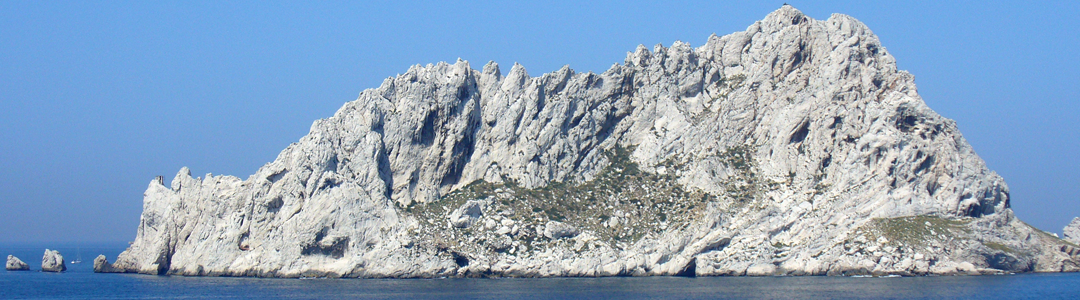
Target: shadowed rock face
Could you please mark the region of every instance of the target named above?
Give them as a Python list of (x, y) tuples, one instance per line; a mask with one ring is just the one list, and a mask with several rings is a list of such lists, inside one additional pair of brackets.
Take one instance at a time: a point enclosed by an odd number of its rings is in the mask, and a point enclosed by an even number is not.
[(307, 276), (356, 277), (698, 275), (939, 274), (1077, 270), (1077, 259), (1061, 248), (1067, 244), (1012, 217), (1007, 184), (974, 153), (953, 122), (931, 111), (917, 94), (912, 75), (896, 69), (895, 61), (870, 30), (852, 17), (836, 14), (825, 20), (814, 20), (786, 5), (740, 32), (712, 38), (698, 49), (681, 42), (649, 49), (641, 46), (602, 74), (578, 73), (568, 67), (533, 78), (518, 64), (503, 75), (493, 61), (476, 71), (465, 61), (414, 67), (362, 93), (329, 118), (316, 121), (308, 134), (246, 180), (230, 176), (192, 177), (184, 167), (166, 187), (161, 179), (150, 182), (136, 239), (114, 264), (95, 260), (95, 270), (160, 274), (295, 277)]
[(8, 255), (6, 263), (6, 270), (13, 271), (30, 270), (29, 265), (22, 261), (18, 258), (12, 255)]

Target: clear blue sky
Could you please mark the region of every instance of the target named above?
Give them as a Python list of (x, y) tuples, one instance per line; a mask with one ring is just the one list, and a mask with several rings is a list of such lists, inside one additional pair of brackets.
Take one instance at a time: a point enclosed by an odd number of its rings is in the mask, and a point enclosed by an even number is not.
[[(700, 47), (711, 33), (722, 35), (741, 30), (778, 8), (784, 1), (731, 3), (654, 1), (637, 3), (578, 1), (519, 4), (509, 1), (456, 3), (428, 2), (393, 4), (242, 2), (182, 2), (0, 1), (0, 242), (83, 241), (128, 241), (134, 238), (146, 185), (158, 174), (170, 180), (180, 167), (189, 166), (198, 177), (208, 172), (245, 178), (307, 132), (313, 120), (331, 116), (342, 104), (413, 65), (466, 59), (476, 68), (493, 59), (505, 69), (517, 61), (535, 76), (568, 65), (578, 71), (603, 71), (641, 43), (649, 46), (681, 40)], [(902, 68), (914, 74), (921, 94), (931, 108), (956, 121), (973, 148), (1010, 184), (1015, 214), (1037, 227), (1056, 233), (1080, 211), (1080, 25), (1078, 2), (910, 2), (905, 1), (827, 2), (785, 0), (815, 19), (826, 19), (832, 13), (850, 14), (870, 26)]]

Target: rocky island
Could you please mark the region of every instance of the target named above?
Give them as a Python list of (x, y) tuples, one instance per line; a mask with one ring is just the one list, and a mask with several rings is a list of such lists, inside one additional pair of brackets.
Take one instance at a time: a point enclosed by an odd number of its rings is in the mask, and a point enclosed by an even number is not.
[(466, 61), (417, 66), (362, 93), (329, 118), (315, 121), (308, 134), (246, 179), (210, 174), (194, 178), (185, 167), (168, 183), (158, 177), (145, 190), (141, 220), (134, 242), (111, 264), (103, 256), (95, 260), (95, 271), (173, 275), (374, 278), (719, 275), (991, 274), (1009, 272), (1059, 272), (1080, 270), (1078, 247), (1015, 218), (1007, 184), (979, 158), (952, 121), (933, 112), (918, 95), (912, 75), (897, 68), (894, 58), (863, 23), (840, 13), (817, 21), (786, 5), (740, 32), (710, 37), (704, 45), (640, 46), (602, 74), (576, 72), (568, 67), (533, 78), (517, 63), (504, 75), (493, 61), (476, 70)]
[(67, 270), (63, 257), (58, 250), (53, 250), (45, 249), (42, 260), (42, 271), (47, 272), (63, 272)]
[(30, 270), (29, 265), (24, 262), (18, 258), (12, 255), (8, 255), (6, 263), (6, 270), (11, 271), (23, 271)]

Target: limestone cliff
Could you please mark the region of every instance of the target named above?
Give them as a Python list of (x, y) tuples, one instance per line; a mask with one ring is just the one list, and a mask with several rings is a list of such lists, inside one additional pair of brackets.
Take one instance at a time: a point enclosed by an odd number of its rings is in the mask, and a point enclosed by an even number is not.
[(817, 21), (786, 5), (741, 32), (711, 38), (699, 48), (678, 41), (669, 47), (638, 48), (602, 74), (578, 73), (568, 67), (533, 78), (518, 64), (504, 75), (493, 61), (476, 70), (464, 61), (415, 67), (364, 92), (329, 118), (316, 121), (308, 134), (246, 180), (230, 176), (192, 177), (185, 167), (166, 186), (160, 178), (149, 184), (136, 240), (112, 265), (101, 258), (97, 270), (159, 274), (300, 277), (306, 276), (357, 277), (859, 274), (942, 274), (1077, 270), (1080, 261), (1069, 244), (1017, 220), (1012, 214), (1007, 184), (976, 155), (953, 122), (929, 109), (917, 94), (912, 75), (897, 69), (894, 59), (865, 25), (844, 14)]

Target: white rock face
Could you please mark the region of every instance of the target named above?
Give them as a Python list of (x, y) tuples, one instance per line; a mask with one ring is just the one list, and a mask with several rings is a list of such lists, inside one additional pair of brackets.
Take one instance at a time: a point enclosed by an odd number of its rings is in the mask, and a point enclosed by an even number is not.
[(43, 256), (42, 261), (42, 271), (49, 272), (61, 272), (66, 271), (66, 267), (63, 256), (56, 250), (52, 250), (46, 249)]
[(1063, 229), (1064, 239), (1075, 244), (1080, 244), (1080, 217), (1075, 218)]
[(12, 255), (8, 255), (6, 263), (6, 270), (13, 271), (26, 270), (30, 270), (29, 265), (22, 261), (18, 258)]
[(112, 265), (102, 259), (101, 271), (159, 274), (291, 277), (354, 277), (706, 275), (980, 274), (1007, 271), (1076, 271), (1080, 263), (1062, 241), (1020, 222), (1012, 214), (1007, 184), (977, 156), (953, 122), (930, 110), (918, 95), (911, 74), (897, 69), (895, 61), (865, 24), (839, 13), (826, 20), (813, 20), (787, 5), (741, 32), (713, 37), (697, 49), (681, 42), (649, 49), (641, 46), (602, 74), (578, 73), (568, 67), (533, 78), (518, 64), (504, 76), (493, 61), (476, 71), (465, 61), (414, 67), (362, 93), (329, 118), (316, 121), (308, 134), (246, 180), (230, 176), (192, 177), (184, 167), (167, 187), (158, 179), (149, 184), (136, 240)]
[(772, 275), (776, 272), (777, 268), (775, 265), (767, 263), (761, 263), (755, 264), (750, 266), (746, 271), (746, 276), (768, 276)]

